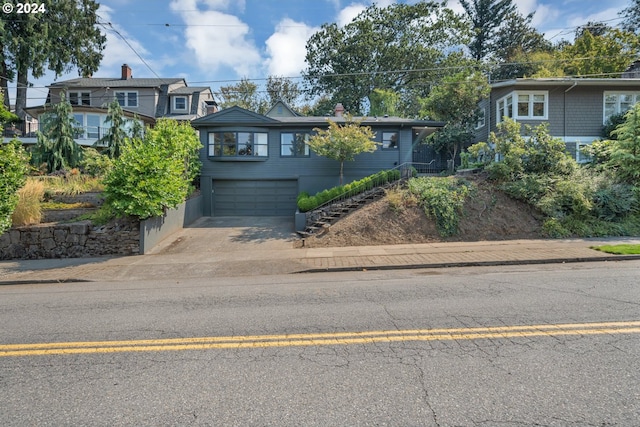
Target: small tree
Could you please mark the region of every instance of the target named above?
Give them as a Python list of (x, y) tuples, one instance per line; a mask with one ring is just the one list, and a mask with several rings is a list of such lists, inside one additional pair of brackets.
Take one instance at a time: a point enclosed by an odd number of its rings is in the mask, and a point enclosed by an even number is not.
[[(18, 190), (24, 186), (28, 169), (28, 156), (17, 139), (5, 144), (0, 138), (0, 234), (11, 227), (11, 216), (18, 202)], [(0, 102), (0, 110), (3, 106)]]
[(331, 120), (327, 120), (329, 126), (328, 129), (323, 129), (315, 128), (314, 131), (318, 133), (310, 138), (308, 143), (311, 149), (317, 154), (340, 162), (340, 185), (343, 185), (343, 169), (345, 161), (353, 161), (356, 155), (365, 152), (374, 152), (377, 148), (377, 143), (372, 139), (376, 136), (369, 126), (361, 126), (361, 121), (354, 120), (351, 116), (347, 116), (345, 124), (341, 125)]
[(421, 114), (430, 117), (447, 122), (446, 126), (439, 132), (432, 135), (429, 141), (437, 152), (446, 150), (453, 162), (463, 145), (474, 136), (473, 128), (478, 118), (478, 101), (489, 96), (490, 88), (487, 77), (478, 72), (462, 72), (444, 78), (441, 84), (433, 88), (428, 97), (421, 100), (422, 107)]
[(108, 113), (105, 122), (109, 124), (108, 131), (96, 144), (105, 144), (106, 142), (107, 147), (105, 151), (108, 156), (112, 158), (116, 158), (120, 156), (123, 145), (127, 136), (127, 134), (124, 128), (125, 120), (123, 111), (117, 99), (115, 99), (108, 105)]
[(61, 102), (54, 105), (51, 112), (45, 115), (43, 122), (44, 130), (37, 133), (36, 160), (47, 164), (47, 171), (51, 172), (64, 169), (68, 167), (74, 168), (79, 164), (82, 154), (82, 148), (74, 141), (77, 131), (76, 127), (77, 123), (72, 116), (73, 111), (71, 106), (64, 93), (61, 93)]

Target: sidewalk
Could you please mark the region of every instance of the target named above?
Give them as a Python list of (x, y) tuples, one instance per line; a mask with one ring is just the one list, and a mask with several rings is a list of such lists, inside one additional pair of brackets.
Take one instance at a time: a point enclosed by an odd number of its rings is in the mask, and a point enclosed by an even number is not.
[(247, 250), (182, 252), (161, 251), (147, 255), (112, 258), (91, 258), (52, 260), (0, 261), (0, 285), (28, 283), (45, 283), (91, 281), (157, 280), (178, 280), (200, 278), (213, 280), (217, 277), (247, 276), (335, 271), (353, 271), (383, 269), (433, 268), (601, 261), (640, 260), (640, 255), (622, 256), (603, 253), (589, 248), (596, 245), (627, 243), (640, 244), (640, 238), (614, 238), (608, 239), (524, 240), (442, 243), (332, 248), (314, 248), (259, 250), (247, 245)]

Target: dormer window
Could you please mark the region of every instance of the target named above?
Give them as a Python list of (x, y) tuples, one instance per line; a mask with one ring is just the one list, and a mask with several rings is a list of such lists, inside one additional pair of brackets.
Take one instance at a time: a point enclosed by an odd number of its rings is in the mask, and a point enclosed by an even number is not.
[(182, 112), (187, 111), (187, 97), (185, 96), (174, 96), (173, 99), (173, 111), (177, 112), (182, 111)]
[(68, 99), (70, 104), (74, 106), (90, 106), (91, 104), (90, 100), (91, 94), (90, 92), (79, 92), (76, 91), (68, 93)]

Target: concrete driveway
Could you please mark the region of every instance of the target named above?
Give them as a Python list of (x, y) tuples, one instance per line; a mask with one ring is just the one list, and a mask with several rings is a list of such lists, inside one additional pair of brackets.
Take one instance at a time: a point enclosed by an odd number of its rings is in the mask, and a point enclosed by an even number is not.
[(170, 236), (151, 250), (150, 254), (158, 255), (181, 254), (191, 254), (195, 256), (216, 253), (228, 256), (232, 253), (237, 253), (258, 252), (263, 252), (267, 254), (271, 251), (287, 249), (292, 249), (298, 238), (294, 230), (294, 224), (293, 217), (202, 217), (194, 223)]

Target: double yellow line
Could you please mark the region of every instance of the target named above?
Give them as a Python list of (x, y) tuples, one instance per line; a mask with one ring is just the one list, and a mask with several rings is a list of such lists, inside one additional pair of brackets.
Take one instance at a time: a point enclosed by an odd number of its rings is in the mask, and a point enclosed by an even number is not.
[(640, 321), (617, 322), (554, 324), (465, 328), (425, 329), (299, 334), (238, 336), (114, 341), (41, 343), (29, 344), (12, 344), (0, 345), (0, 357), (112, 353), (129, 352), (149, 352), (224, 349), (238, 349), (309, 346), (344, 345), (403, 342), (471, 340), (484, 339), (511, 339), (537, 337), (580, 336), (628, 334), (640, 334)]

